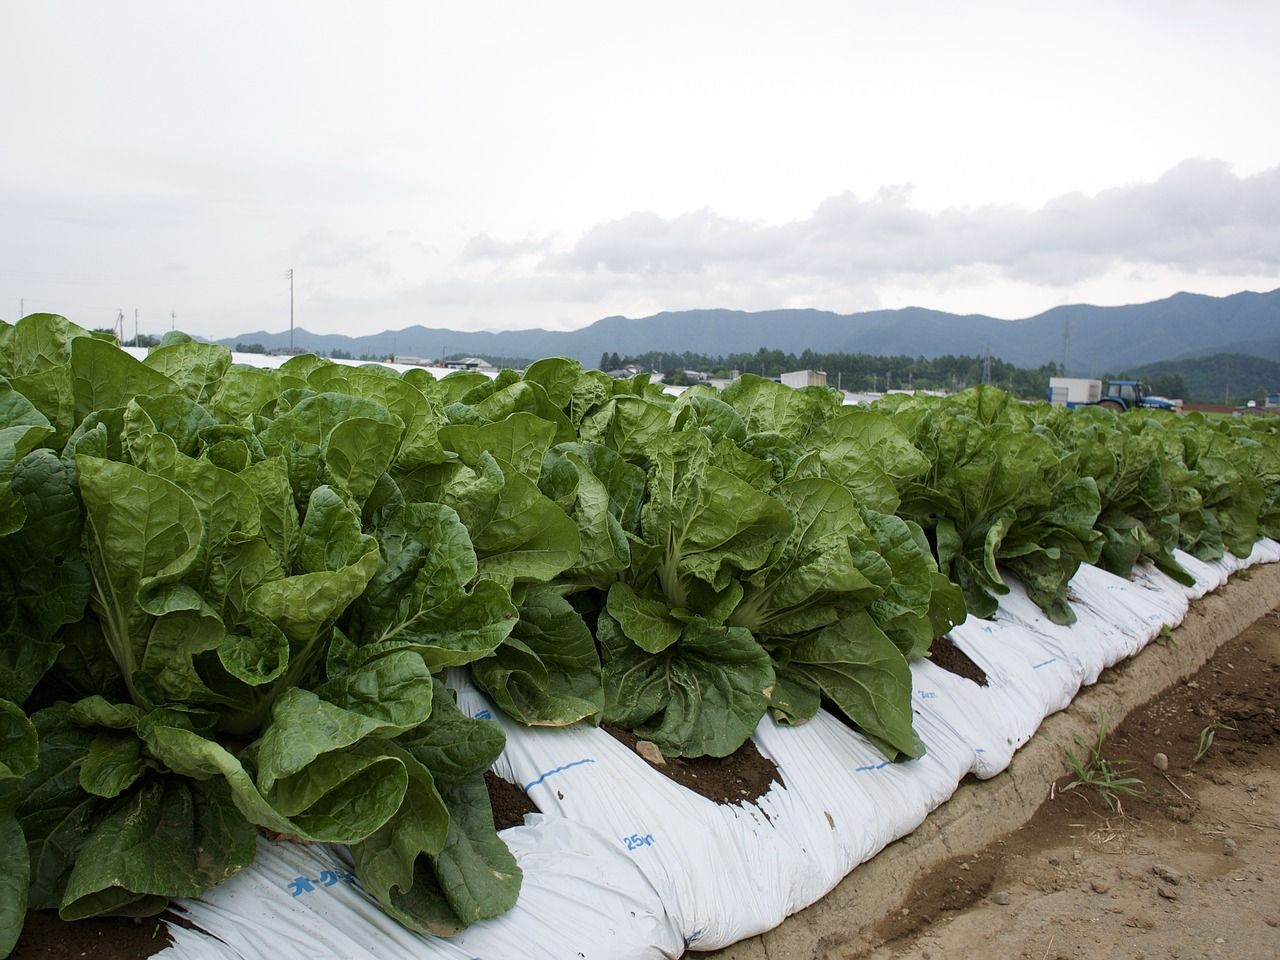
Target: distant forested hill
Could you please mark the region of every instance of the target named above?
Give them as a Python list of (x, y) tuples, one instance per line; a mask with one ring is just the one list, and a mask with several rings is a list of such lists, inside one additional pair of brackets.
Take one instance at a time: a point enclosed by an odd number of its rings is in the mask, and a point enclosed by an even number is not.
[[(990, 355), (1021, 368), (1035, 369), (1052, 362), (1071, 375), (1086, 376), (1162, 361), (1233, 351), (1280, 360), (1280, 289), (1265, 293), (1244, 292), (1220, 298), (1184, 293), (1151, 303), (1113, 307), (1061, 306), (1027, 319), (1003, 320), (981, 315), (958, 315), (915, 307), (844, 315), (820, 310), (776, 310), (753, 312), (712, 309), (660, 313), (646, 318), (607, 317), (574, 332), (531, 330), (476, 333), (418, 326), (361, 336), (321, 335), (295, 329), (294, 340), (300, 349), (327, 356), (337, 349), (353, 357), (415, 356), (429, 359), (460, 354), (488, 357), (572, 356), (590, 368), (605, 354), (637, 355), (658, 351), (720, 355), (761, 350), (924, 357)], [(218, 342), (262, 345), (267, 349), (287, 348), (291, 335), (251, 331)]]

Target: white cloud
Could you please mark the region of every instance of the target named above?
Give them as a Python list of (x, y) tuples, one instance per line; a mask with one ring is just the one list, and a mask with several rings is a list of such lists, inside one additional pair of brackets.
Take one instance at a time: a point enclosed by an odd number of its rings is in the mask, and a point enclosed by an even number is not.
[[(982, 269), (1012, 282), (1058, 287), (1105, 276), (1121, 264), (1156, 267), (1188, 273), (1280, 275), (1280, 167), (1249, 176), (1237, 177), (1223, 161), (1196, 159), (1183, 162), (1150, 183), (1113, 188), (1092, 196), (1069, 193), (1031, 211), (1007, 205), (946, 209), (932, 214), (912, 205), (909, 189), (885, 189), (865, 201), (848, 192), (824, 200), (810, 216), (780, 225), (738, 219), (704, 209), (669, 218), (641, 211), (591, 227), (568, 251), (548, 254), (536, 268), (564, 280), (610, 277), (619, 289), (646, 287), (697, 298), (718, 285), (724, 290), (759, 291), (758, 302), (774, 302), (778, 289), (794, 291), (808, 284), (829, 290), (833, 285), (861, 289)], [(501, 256), (504, 246), (486, 238), (490, 258)], [(511, 257), (532, 252), (526, 244), (510, 248)]]
[(499, 241), (483, 232), (470, 238), (463, 248), (459, 258), (463, 262), (480, 261), (499, 263), (545, 254), (552, 249), (552, 241), (548, 238), (511, 241)]

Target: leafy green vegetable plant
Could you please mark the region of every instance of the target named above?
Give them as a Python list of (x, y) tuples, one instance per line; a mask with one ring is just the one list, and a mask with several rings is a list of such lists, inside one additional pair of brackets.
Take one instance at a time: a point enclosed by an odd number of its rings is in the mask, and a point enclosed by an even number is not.
[[(362, 880), (403, 923), (421, 931), (447, 933), (510, 908), (518, 893), (520, 871), (494, 832), (482, 775), (501, 749), (502, 735), (494, 723), (461, 717), (435, 672), (488, 654), (510, 631), (517, 612), (506, 587), (479, 574), (484, 559), (501, 571), (499, 547), (478, 558), (466, 528), (447, 504), (405, 502), (390, 473), (447, 458), (433, 441), (440, 417), (430, 398), (368, 376), (353, 393), (316, 390), (306, 381), (325, 365), (287, 364), (274, 386), (233, 376), (224, 349), (176, 341), (159, 349), (154, 367), (49, 318), (28, 318), (10, 341), (60, 344), (69, 359), (38, 355), (51, 377), (70, 376), (73, 412), (60, 432), (10, 388), (3, 436), (9, 439), (5, 539), (53, 547), (60, 576), (16, 592), (3, 661), (23, 680), (4, 716), (23, 748), (7, 761), (0, 839), (28, 850), (29, 884), (6, 891), (4, 917), (19, 917), (25, 907), (56, 908), (66, 918), (157, 911), (173, 896), (195, 896), (252, 861), (255, 830), (350, 845)], [(437, 871), (481, 877), (470, 884), (440, 882)], [(502, 489), (488, 491), (492, 514), (503, 510)], [(62, 450), (33, 447), (65, 432)]]
[(983, 385), (941, 402), (907, 401), (899, 405), (895, 418), (907, 425), (915, 443), (931, 464), (927, 475), (903, 486), (900, 513), (917, 521), (930, 537), (941, 571), (961, 588), (969, 613), (990, 617), (998, 607), (998, 597), (1009, 591), (999, 569), (1004, 566), (1019, 576), (1031, 597), (1056, 623), (1071, 623), (1075, 617), (1066, 601), (1068, 584), (1081, 563), (1097, 560), (1103, 537), (1093, 528), (1101, 507), (1094, 479), (1076, 474), (1071, 456), (1041, 431), (1033, 430), (1029, 411), (1014, 406), (1008, 394)]

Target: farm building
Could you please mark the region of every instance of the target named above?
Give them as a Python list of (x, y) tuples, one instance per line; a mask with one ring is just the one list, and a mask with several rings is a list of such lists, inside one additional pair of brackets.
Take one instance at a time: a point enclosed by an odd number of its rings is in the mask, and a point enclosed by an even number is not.
[(787, 372), (781, 374), (781, 382), (787, 386), (799, 388), (810, 386), (827, 386), (827, 375), (824, 371), (804, 370)]

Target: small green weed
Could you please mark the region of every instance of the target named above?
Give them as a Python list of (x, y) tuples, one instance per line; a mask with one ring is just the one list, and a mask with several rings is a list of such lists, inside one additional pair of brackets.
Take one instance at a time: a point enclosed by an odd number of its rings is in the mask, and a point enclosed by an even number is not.
[(1099, 730), (1092, 744), (1077, 736), (1072, 738), (1081, 752), (1067, 748), (1066, 756), (1075, 778), (1062, 788), (1064, 792), (1079, 787), (1088, 787), (1097, 791), (1109, 809), (1123, 815), (1121, 797), (1141, 797), (1147, 792), (1147, 785), (1140, 778), (1133, 775), (1136, 765), (1126, 760), (1110, 760), (1103, 756), (1103, 745), (1111, 730), (1111, 722), (1099, 709)]
[(1212, 746), (1216, 730), (1229, 730), (1234, 732), (1236, 728), (1229, 724), (1215, 721), (1202, 729), (1200, 733), (1198, 750), (1191, 760), (1192, 765), (1201, 760)]

